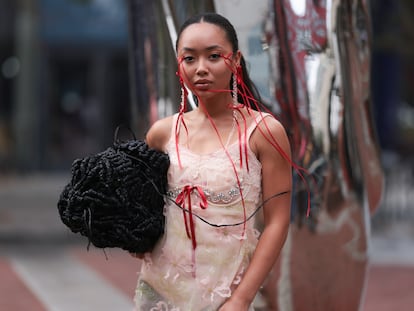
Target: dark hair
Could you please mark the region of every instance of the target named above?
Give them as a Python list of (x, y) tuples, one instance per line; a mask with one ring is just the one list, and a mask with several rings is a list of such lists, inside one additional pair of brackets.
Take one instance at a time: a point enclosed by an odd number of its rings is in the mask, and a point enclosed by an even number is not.
[[(238, 39), (237, 34), (235, 29), (228, 19), (221, 15), (216, 13), (206, 12), (208, 13), (201, 13), (193, 16), (186, 20), (182, 25), (178, 33), (176, 44), (176, 51), (178, 47), (179, 40), (183, 31), (189, 26), (193, 24), (204, 22), (212, 24), (217, 26), (224, 30), (225, 33), (228, 40), (231, 44), (233, 48), (233, 53), (236, 53), (239, 49)], [(245, 85), (252, 94), (257, 101), (261, 102), (261, 97), (256, 87), (250, 78), (243, 55), (241, 57), (240, 64), (242, 72), (243, 81)], [(238, 94), (238, 101), (242, 103), (247, 104), (243, 101), (247, 100), (240, 94)], [(251, 100), (249, 100), (249, 103), (252, 108), (256, 108), (258, 103), (255, 103)], [(229, 88), (232, 89), (233, 82), (231, 80)]]

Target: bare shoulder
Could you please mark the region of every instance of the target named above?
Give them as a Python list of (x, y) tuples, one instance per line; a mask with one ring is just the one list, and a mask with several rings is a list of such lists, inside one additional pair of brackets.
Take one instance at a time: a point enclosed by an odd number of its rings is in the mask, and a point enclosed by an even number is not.
[(146, 142), (150, 147), (161, 151), (165, 151), (165, 146), (170, 138), (173, 119), (173, 115), (165, 118), (158, 120), (150, 127), (146, 135)]
[(253, 133), (251, 138), (251, 142), (255, 151), (258, 156), (263, 155), (263, 152), (273, 151), (277, 150), (273, 147), (278, 144), (283, 150), (286, 154), (290, 154), (290, 146), (286, 131), (284, 127), (281, 122), (274, 117), (267, 114), (263, 114), (263, 116), (256, 119), (258, 124), (256, 129)]
[(264, 131), (269, 131), (274, 134), (282, 135), (282, 136), (286, 134), (286, 132), (284, 127), (281, 122), (274, 117), (269, 114), (263, 114), (261, 118), (258, 119), (258, 126)]

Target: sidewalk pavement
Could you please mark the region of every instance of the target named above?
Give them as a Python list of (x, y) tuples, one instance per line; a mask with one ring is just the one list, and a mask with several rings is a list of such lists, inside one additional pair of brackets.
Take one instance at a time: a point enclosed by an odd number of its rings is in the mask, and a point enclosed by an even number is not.
[(0, 243), (6, 244), (21, 243), (50, 243), (73, 242), (79, 240), (75, 235), (70, 233), (62, 223), (59, 217), (57, 206), (59, 195), (69, 180), (69, 176), (62, 174), (51, 174), (47, 175), (9, 176), (0, 176)]
[[(20, 295), (16, 303), (22, 303), (25, 296), (29, 300), (30, 310), (50, 310), (44, 307), (45, 303), (53, 304), (57, 297), (50, 298), (54, 288), (57, 296), (70, 303), (66, 291), (53, 282), (65, 283), (79, 289), (77, 299), (84, 300), (91, 304), (97, 300), (96, 294), (86, 292), (85, 285), (72, 283), (74, 279), (82, 280), (88, 285), (90, 281), (101, 295), (106, 296), (107, 311), (113, 299), (119, 305), (129, 307), (137, 270), (136, 263), (127, 254), (114, 251), (110, 251), (111, 260), (106, 260), (102, 252), (86, 252), (86, 243), (84, 238), (72, 233), (61, 223), (56, 206), (60, 192), (69, 180), (69, 176), (62, 174), (51, 175), (13, 176), (0, 177), (0, 251), (0, 273), (2, 277), (0, 284), (0, 291), (5, 298), (12, 294), (12, 288)], [(392, 310), (409, 311), (414, 310), (414, 297), (411, 293), (414, 283), (414, 233), (412, 224), (403, 224), (395, 228), (374, 232), (371, 241), (371, 266), (369, 271), (364, 304), (362, 311), (385, 311)], [(63, 250), (78, 254), (75, 260), (69, 259), (60, 253)], [(4, 307), (0, 296), (0, 310), (26, 310), (16, 307), (12, 309)], [(88, 265), (79, 267), (78, 260)], [(91, 274), (90, 269), (96, 271), (99, 275)], [(109, 281), (109, 283), (102, 282), (101, 277)], [(54, 279), (47, 278), (45, 274), (51, 275)], [(9, 254), (5, 253), (9, 249), (14, 250)], [(9, 304), (14, 302), (9, 299), (5, 299)], [(102, 305), (98, 306), (100, 310), (105, 310)], [(62, 308), (58, 310), (70, 310), (71, 306), (66, 309)], [(39, 248), (42, 255), (37, 254)], [(62, 297), (62, 292), (67, 295)], [(26, 292), (26, 296), (20, 294)], [(76, 273), (76, 278), (72, 276)]]

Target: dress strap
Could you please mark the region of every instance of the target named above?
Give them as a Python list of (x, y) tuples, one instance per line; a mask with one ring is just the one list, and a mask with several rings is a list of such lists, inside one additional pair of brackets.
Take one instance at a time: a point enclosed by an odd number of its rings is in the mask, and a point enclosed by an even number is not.
[(169, 143), (175, 144), (176, 140), (175, 131), (177, 123), (178, 115), (178, 113), (175, 113), (172, 118), (171, 131), (170, 137), (169, 139)]
[(255, 120), (250, 125), (247, 129), (247, 141), (249, 141), (252, 134), (257, 127), (265, 118), (270, 117), (271, 117), (271, 114), (262, 112), (260, 112), (255, 116)]

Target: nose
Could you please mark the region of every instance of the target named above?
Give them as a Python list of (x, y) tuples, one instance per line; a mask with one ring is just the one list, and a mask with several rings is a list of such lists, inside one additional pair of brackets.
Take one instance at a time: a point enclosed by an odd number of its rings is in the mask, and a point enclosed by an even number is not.
[(202, 76), (206, 75), (208, 72), (208, 70), (206, 60), (200, 58), (197, 65), (196, 72), (197, 75)]

